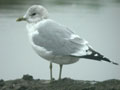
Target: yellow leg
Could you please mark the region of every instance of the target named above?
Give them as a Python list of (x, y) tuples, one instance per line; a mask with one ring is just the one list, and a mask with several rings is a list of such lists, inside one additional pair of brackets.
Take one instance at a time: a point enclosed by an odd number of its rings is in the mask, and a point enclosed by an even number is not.
[(52, 62), (50, 62), (50, 76), (51, 82), (53, 80), (52, 73)]
[(59, 78), (59, 80), (61, 80), (62, 68), (63, 65), (60, 64), (59, 66), (60, 66)]

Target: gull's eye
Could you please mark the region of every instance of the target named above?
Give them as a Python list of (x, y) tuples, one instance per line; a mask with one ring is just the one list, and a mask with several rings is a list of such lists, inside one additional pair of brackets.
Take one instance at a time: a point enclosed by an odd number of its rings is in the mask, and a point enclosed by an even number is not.
[(31, 16), (35, 16), (36, 14), (37, 13), (32, 13)]

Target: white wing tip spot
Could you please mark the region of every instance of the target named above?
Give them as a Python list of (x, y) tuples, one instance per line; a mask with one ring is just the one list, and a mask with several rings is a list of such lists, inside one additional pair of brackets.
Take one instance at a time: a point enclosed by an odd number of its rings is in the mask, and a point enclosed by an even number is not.
[(96, 56), (98, 56), (98, 54), (93, 55)]
[(75, 34), (72, 34), (70, 38), (71, 39), (79, 38), (81, 37)]

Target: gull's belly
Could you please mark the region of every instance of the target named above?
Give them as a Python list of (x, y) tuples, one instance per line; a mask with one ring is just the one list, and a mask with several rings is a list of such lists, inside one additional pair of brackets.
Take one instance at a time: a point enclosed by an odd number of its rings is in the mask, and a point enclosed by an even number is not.
[(52, 51), (48, 51), (44, 48), (39, 46), (32, 45), (33, 49), (35, 50), (38, 55), (47, 60), (58, 64), (71, 64), (76, 62), (80, 59), (78, 58), (77, 58), (69, 56), (57, 56), (52, 54)]
[(53, 56), (51, 51), (47, 51), (45, 48), (38, 46), (34, 44), (32, 44), (33, 49), (35, 50), (37, 54), (43, 58), (48, 59), (46, 60), (50, 60), (54, 58), (54, 54)]

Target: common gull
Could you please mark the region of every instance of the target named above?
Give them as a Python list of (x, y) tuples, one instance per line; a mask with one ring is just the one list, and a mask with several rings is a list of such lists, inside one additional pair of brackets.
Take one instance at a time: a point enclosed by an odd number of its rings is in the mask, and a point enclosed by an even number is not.
[(27, 23), (28, 37), (29, 35), (30, 42), (33, 48), (36, 52), (38, 55), (47, 60), (50, 62), (50, 79), (53, 80), (52, 73), (52, 63), (54, 63), (59, 64), (60, 68), (59, 76), (59, 80), (61, 79), (62, 67), (65, 64), (71, 64), (77, 62), (80, 58), (84, 58), (89, 59), (100, 61), (106, 61), (116, 65), (118, 65), (118, 63), (116, 63), (103, 56), (103, 55), (93, 49), (86, 40), (82, 38), (73, 32), (68, 28), (65, 26), (60, 24), (53, 20), (48, 18), (48, 13), (47, 9), (40, 5), (34, 5), (29, 8), (24, 16), (17, 19), (17, 21), (26, 21)]

